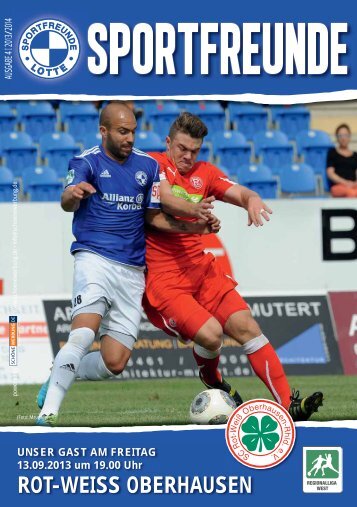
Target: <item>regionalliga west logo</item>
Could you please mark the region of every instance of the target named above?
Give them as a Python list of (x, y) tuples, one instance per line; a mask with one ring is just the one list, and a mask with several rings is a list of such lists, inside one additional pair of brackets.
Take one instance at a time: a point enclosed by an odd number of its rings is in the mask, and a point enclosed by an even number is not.
[(26, 28), (21, 36), (19, 44), (19, 56), (26, 69), (34, 75), (41, 78), (48, 79), (53, 79), (61, 77), (68, 73), (76, 64), (78, 60), (80, 49), (79, 40), (73, 28), (67, 24), (61, 21), (53, 19), (46, 19), (35, 22)]
[(303, 447), (303, 491), (306, 493), (341, 493), (343, 489), (343, 451), (341, 447)]
[(226, 440), (228, 447), (234, 458), (248, 467), (260, 469), (273, 467), (279, 464), (287, 458), (293, 448), (295, 440), (295, 427), (289, 412), (277, 403), (269, 400), (261, 399), (256, 399), (242, 404), (232, 413), (228, 421), (226, 429)]

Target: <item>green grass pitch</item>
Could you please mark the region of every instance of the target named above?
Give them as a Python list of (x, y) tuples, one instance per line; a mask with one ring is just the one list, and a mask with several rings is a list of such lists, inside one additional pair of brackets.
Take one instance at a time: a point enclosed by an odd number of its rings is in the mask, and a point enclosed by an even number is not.
[[(204, 387), (198, 379), (181, 379), (173, 379), (91, 382), (77, 381), (68, 394), (62, 406), (58, 424), (62, 426), (86, 426), (91, 427), (116, 426), (168, 425), (189, 423), (188, 412), (191, 401)], [(289, 378), (290, 384), (300, 390), (301, 395), (307, 395), (317, 390), (324, 391), (324, 405), (311, 419), (321, 421), (357, 419), (357, 378), (345, 376), (301, 376)], [(19, 385), (15, 393), (12, 386), (0, 386), (1, 412), (0, 410), (0, 426), (33, 425), (39, 411), (35, 401), (39, 385)], [(244, 400), (259, 398), (273, 399), (263, 384), (255, 377), (233, 378), (228, 379), (240, 392)]]

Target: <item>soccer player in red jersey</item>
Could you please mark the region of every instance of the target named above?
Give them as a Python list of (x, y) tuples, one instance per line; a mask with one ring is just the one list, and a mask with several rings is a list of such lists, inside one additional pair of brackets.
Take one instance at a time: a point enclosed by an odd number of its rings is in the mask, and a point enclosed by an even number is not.
[[(323, 394), (318, 392), (300, 400), (298, 392), (292, 395), (284, 370), (275, 351), (253, 317), (245, 301), (235, 289), (237, 282), (222, 271), (212, 254), (204, 252), (200, 234), (171, 234), (149, 229), (146, 236), (147, 251), (146, 256), (147, 267), (146, 290), (143, 302), (144, 309), (152, 323), (169, 334), (194, 342), (193, 353), (199, 368), (200, 378), (207, 387), (221, 389), (231, 394), (238, 405), (242, 402), (239, 394), (222, 377), (218, 369), (223, 332), (240, 343), (254, 371), (281, 405), (288, 409), (294, 420), (307, 420), (322, 404)], [(211, 202), (213, 197), (224, 202), (244, 208), (248, 214), (248, 225), (262, 226), (272, 212), (257, 194), (247, 188), (229, 180), (219, 169), (210, 163), (197, 161), (203, 139), (207, 134), (207, 127), (198, 117), (189, 113), (182, 113), (171, 126), (166, 142), (167, 150), (165, 154), (158, 153), (150, 154), (160, 163), (160, 197), (163, 210), (174, 215), (176, 219), (189, 220), (189, 206), (205, 199)], [(182, 198), (172, 200), (172, 196)]]

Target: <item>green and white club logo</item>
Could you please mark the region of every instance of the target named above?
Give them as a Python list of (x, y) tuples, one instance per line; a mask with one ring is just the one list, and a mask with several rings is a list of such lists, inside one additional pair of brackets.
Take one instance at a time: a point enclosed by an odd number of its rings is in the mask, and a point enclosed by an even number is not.
[(311, 448), (304, 447), (303, 464), (303, 491), (309, 493), (333, 493), (342, 492), (342, 447), (309, 447)]
[(248, 450), (252, 452), (254, 451), (262, 454), (266, 451), (270, 451), (275, 448), (280, 439), (280, 433), (278, 429), (278, 424), (272, 417), (265, 415), (259, 419), (255, 416), (250, 416), (242, 426), (242, 431), (244, 435), (242, 438), (242, 442)]
[(238, 407), (232, 414), (227, 424), (226, 433), (226, 439), (229, 450), (236, 459), (248, 467), (261, 469), (273, 467), (285, 460), (292, 450), (295, 440), (295, 427), (290, 415), (282, 406), (275, 402), (269, 400), (259, 399), (247, 402)]

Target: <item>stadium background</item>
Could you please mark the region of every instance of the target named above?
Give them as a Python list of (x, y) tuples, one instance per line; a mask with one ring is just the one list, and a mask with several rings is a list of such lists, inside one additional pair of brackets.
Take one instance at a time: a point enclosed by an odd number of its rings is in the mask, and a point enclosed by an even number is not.
[[(247, 228), (245, 213), (219, 203), (215, 209), (222, 220), (222, 231), (218, 237), (208, 237), (206, 246), (229, 268), (240, 283), (240, 291), (247, 299), (255, 316), (274, 345), (289, 375), (337, 375), (337, 386), (343, 387), (343, 375), (355, 375), (357, 371), (357, 294), (356, 290), (357, 234), (357, 200), (331, 199), (325, 169), (327, 151), (334, 141), (333, 134), (337, 125), (347, 122), (355, 134), (352, 139), (351, 148), (357, 148), (357, 102), (312, 104), (308, 106), (264, 106), (249, 104), (209, 102), (137, 101), (135, 105), (139, 128), (135, 143), (138, 148), (148, 151), (164, 150), (164, 140), (170, 124), (182, 109), (198, 114), (207, 124), (210, 132), (199, 158), (214, 162), (233, 179), (259, 192), (271, 205), (275, 213), (270, 224), (258, 230)], [(102, 103), (41, 102), (0, 102), (0, 238), (0, 364), (0, 384), (7, 386), (42, 383), (46, 378), (53, 356), (66, 339), (70, 328), (69, 310), (72, 279), (72, 259), (69, 253), (72, 214), (63, 213), (58, 204), (70, 157), (99, 143), (98, 116)], [(190, 348), (170, 339), (154, 328), (144, 317), (136, 349), (121, 379), (170, 379), (178, 377), (194, 379), (197, 375)], [(221, 362), (222, 372), (228, 377), (250, 377), (252, 373), (246, 358), (233, 340), (225, 339)], [(9, 367), (9, 333), (8, 316), (18, 314), (18, 367)], [(357, 409), (349, 416), (357, 418)], [(194, 391), (201, 389), (197, 380)]]

